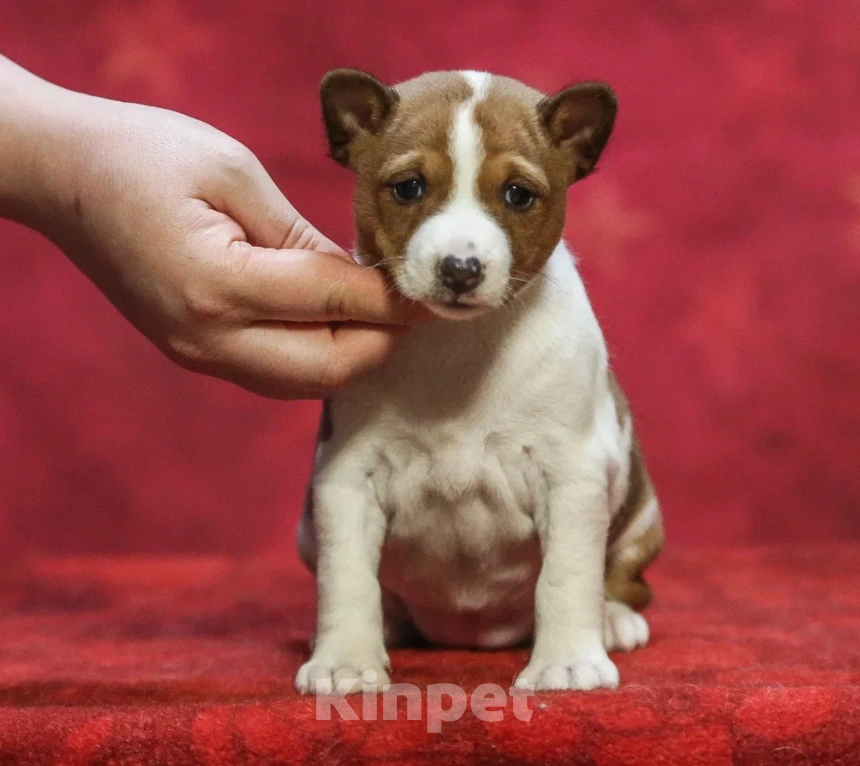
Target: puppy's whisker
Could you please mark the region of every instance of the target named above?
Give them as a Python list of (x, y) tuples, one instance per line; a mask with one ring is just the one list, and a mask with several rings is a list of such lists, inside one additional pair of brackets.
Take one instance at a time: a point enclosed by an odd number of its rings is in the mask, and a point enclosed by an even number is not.
[(508, 285), (503, 296), (503, 303), (507, 305), (516, 304), (523, 307), (525, 304), (523, 299), (519, 292), (513, 289)]
[(404, 256), (392, 256), (381, 258), (378, 260), (371, 262), (364, 262), (364, 259), (370, 260), (374, 254), (360, 251), (355, 254), (362, 261), (361, 265), (368, 269), (377, 269), (387, 265), (400, 262), (404, 262), (406, 260)]
[(524, 275), (524, 272), (518, 272), (514, 270), (511, 275), (517, 275), (523, 282), (527, 282), (536, 277), (542, 278), (552, 284), (560, 293), (564, 294), (564, 291), (561, 285), (556, 278), (542, 272), (537, 272), (527, 278), (524, 278), (518, 275)]

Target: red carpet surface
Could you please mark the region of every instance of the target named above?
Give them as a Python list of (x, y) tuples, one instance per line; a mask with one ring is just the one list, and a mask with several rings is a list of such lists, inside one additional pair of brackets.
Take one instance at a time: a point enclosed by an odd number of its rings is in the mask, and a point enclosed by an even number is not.
[[(482, 721), (469, 712), (459, 721), (441, 724), (441, 733), (428, 733), (425, 710), (421, 720), (408, 720), (402, 707), (397, 721), (316, 720), (315, 702), (292, 691), (292, 676), (303, 657), (313, 617), (313, 586), (309, 576), (285, 560), (198, 558), (52, 559), (23, 563), (0, 590), (0, 763), (69, 764), (280, 764), (686, 764), (860, 764), (860, 547), (718, 550), (668, 554), (653, 571), (657, 600), (649, 611), (653, 637), (646, 650), (616, 656), (623, 684), (616, 692), (537, 694), (530, 698), (531, 720), (516, 720), (509, 700), (501, 721)], [(487, 653), (415, 649), (392, 652), (395, 680), (420, 686), (454, 682), (470, 694), (481, 683), (496, 683), (506, 690), (526, 659), (526, 651)]]

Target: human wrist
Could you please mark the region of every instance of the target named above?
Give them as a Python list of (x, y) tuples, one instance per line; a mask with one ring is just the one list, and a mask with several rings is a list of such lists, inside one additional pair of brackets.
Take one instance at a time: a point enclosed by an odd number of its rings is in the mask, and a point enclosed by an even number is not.
[(79, 167), (84, 142), (79, 138), (84, 126), (85, 101), (90, 97), (66, 90), (43, 80), (0, 57), (0, 217), (9, 217), (52, 237), (52, 229), (65, 223), (73, 213), (79, 184), (75, 168)]

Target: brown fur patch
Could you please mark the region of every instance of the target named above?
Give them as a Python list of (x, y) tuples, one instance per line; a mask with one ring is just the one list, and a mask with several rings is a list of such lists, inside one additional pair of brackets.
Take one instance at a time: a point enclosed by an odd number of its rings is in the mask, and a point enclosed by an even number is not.
[(652, 601), (652, 589), (644, 578), (644, 571), (657, 557), (662, 549), (664, 538), (661, 524), (655, 524), (640, 537), (638, 543), (642, 550), (641, 558), (637, 561), (610, 559), (607, 564), (605, 579), (606, 598), (624, 603), (636, 610), (642, 610)]
[[(622, 602), (636, 609), (643, 609), (651, 601), (651, 588), (644, 579), (643, 572), (659, 554), (664, 540), (661, 517), (658, 513), (653, 524), (634, 541), (637, 553), (634, 558), (619, 556), (620, 551), (608, 554), (606, 568), (606, 588), (607, 598)], [(646, 505), (656, 496), (642, 456), (640, 445), (634, 434), (632, 440), (627, 494), (621, 507), (611, 522), (608, 538), (609, 549), (631, 525)], [(619, 426), (623, 427), (631, 415), (629, 404), (614, 374), (609, 372), (609, 387), (615, 401)]]

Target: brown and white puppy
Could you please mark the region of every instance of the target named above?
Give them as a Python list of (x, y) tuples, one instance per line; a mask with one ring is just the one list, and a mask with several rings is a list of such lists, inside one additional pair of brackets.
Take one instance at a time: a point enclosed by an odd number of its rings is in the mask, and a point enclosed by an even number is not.
[(312, 657), (299, 671), (295, 683), (300, 692), (356, 691), (389, 683), (386, 646), (415, 634), (440, 645), (486, 648), (510, 647), (534, 637), (532, 656), (515, 685), (535, 689), (586, 689), (617, 686), (618, 674), (606, 651), (644, 646), (650, 633), (639, 611), (651, 598), (641, 574), (663, 544), (660, 512), (634, 437), (628, 405), (609, 368), (604, 340), (569, 251), (561, 240), (569, 185), (591, 173), (610, 135), (616, 114), (616, 97), (605, 84), (585, 83), (548, 97), (514, 80), (476, 72), (430, 73), (391, 88), (362, 72), (341, 69), (326, 76), (320, 90), (332, 158), (356, 173), (355, 212), (360, 262), (385, 270), (398, 290), (446, 319), (416, 327), (380, 369), (342, 389), (326, 403), (313, 479), (299, 533), (300, 554), (317, 575), (319, 594), (318, 628)]

